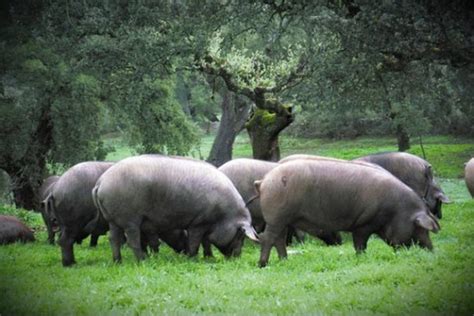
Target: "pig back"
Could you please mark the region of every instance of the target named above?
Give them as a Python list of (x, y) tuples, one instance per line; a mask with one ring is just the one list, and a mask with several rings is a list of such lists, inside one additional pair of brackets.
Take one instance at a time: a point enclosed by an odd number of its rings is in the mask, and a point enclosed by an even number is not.
[(304, 221), (323, 229), (336, 231), (343, 230), (349, 230), (355, 226), (359, 226), (374, 220), (379, 217), (392, 217), (400, 209), (406, 207), (410, 209), (409, 205), (399, 205), (411, 203), (416, 204), (422, 203), (413, 191), (389, 173), (366, 166), (350, 163), (344, 163), (332, 161), (299, 160), (285, 163), (269, 172), (264, 179), (260, 186), (262, 211), (265, 221), (274, 224), (283, 221), (289, 222)]

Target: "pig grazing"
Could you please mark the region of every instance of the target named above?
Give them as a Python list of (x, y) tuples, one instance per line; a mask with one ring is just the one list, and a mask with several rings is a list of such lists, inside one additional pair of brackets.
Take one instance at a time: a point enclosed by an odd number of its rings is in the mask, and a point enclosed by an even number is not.
[(25, 225), (17, 218), (13, 216), (0, 215), (0, 245), (8, 244), (13, 243), (18, 241), (25, 242), (36, 241), (32, 230)]
[(98, 211), (93, 201), (91, 192), (96, 183), (97, 179), (109, 168), (114, 164), (110, 162), (103, 162), (91, 161), (77, 164), (66, 171), (58, 180), (54, 186), (51, 193), (45, 201), (47, 214), (52, 218), (57, 221), (61, 231), (61, 235), (58, 241), (62, 251), (62, 262), (64, 266), (69, 266), (75, 263), (73, 248), (75, 242), (79, 243), (91, 233), (91, 246), (97, 245), (97, 240), (99, 236), (104, 234), (108, 231), (108, 226), (106, 221), (98, 215)]
[(471, 158), (465, 167), (465, 179), (466, 185), (472, 197), (474, 197), (474, 158)]
[(196, 256), (201, 242), (214, 244), (225, 256), (240, 255), (244, 234), (254, 240), (258, 240), (254, 230), (251, 225), (251, 216), (243, 200), (229, 179), (210, 164), (200, 161), (185, 158), (156, 155), (144, 155), (125, 159), (119, 162), (102, 175), (93, 191), (94, 199), (105, 219), (110, 223), (110, 239), (114, 261), (121, 262), (120, 241), (124, 233), (127, 237), (127, 242), (139, 261), (146, 257), (141, 245), (141, 226), (144, 221), (150, 222), (160, 236), (174, 230), (186, 230), (188, 242), (187, 255)]
[[(57, 233), (58, 228), (57, 223), (51, 218), (46, 214), (45, 205), (44, 203), (41, 203), (40, 210), (43, 220), (47, 229), (48, 236), (48, 240), (50, 244), (54, 244), (55, 236), (56, 231)], [(38, 193), (40, 201), (44, 201), (52, 191), (52, 189), (59, 178), (59, 176), (50, 176), (44, 180), (42, 184), (39, 189)]]
[(417, 242), (421, 246), (432, 250), (432, 245), (428, 231), (437, 232), (440, 228), (435, 218), (428, 210), (426, 206), (414, 191), (387, 172), (363, 165), (346, 162), (301, 159), (282, 164), (268, 173), (262, 181), (257, 181), (256, 186), (260, 194), (260, 200), (263, 217), (268, 226), (260, 237), (261, 245), (260, 267), (267, 265), (271, 247), (276, 246), (280, 258), (287, 257), (284, 236), (286, 227), (290, 225), (314, 235), (321, 231), (352, 231), (354, 246), (358, 253), (365, 250), (369, 236), (374, 233), (378, 235), (389, 244), (396, 247)]
[[(256, 194), (254, 183), (257, 180), (263, 179), (266, 173), (278, 166), (278, 163), (253, 159), (242, 158), (230, 161), (218, 168), (222, 172), (230, 179), (242, 197), (246, 202), (251, 200)], [(252, 217), (252, 223), (258, 233), (264, 230), (265, 224), (261, 211), (259, 199), (255, 199), (247, 205)], [(320, 234), (319, 237), (329, 245), (341, 244), (341, 237), (337, 234)], [(299, 232), (295, 231), (293, 227), (289, 227), (289, 230), (287, 243), (291, 243), (291, 239), (294, 235), (300, 241), (302, 241), (304, 236)]]
[(422, 198), (428, 206), (431, 212), (440, 219), (442, 218), (442, 213), (441, 209), (442, 203), (450, 203), (450, 201), (436, 182), (434, 178), (431, 165), (423, 159), (409, 153), (397, 152), (386, 152), (367, 156), (359, 158), (353, 161), (364, 161), (381, 166), (411, 188)]

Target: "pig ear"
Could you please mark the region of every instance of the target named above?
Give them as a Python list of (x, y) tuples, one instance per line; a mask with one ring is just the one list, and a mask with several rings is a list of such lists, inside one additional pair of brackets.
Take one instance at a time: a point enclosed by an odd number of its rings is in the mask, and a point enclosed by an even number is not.
[(442, 203), (447, 204), (451, 204), (453, 203), (445, 194), (441, 194), (438, 198)]
[(454, 203), (443, 193), (445, 192), (438, 192), (435, 197), (443, 203), (445, 204), (449, 204)]
[(437, 221), (434, 217), (430, 216), (426, 213), (419, 213), (415, 218), (415, 225), (422, 228), (434, 232), (432, 233), (437, 233), (440, 229), (440, 227)]
[(260, 188), (262, 181), (263, 180), (258, 180), (254, 182), (255, 189), (258, 195), (260, 194)]
[(244, 232), (247, 237), (252, 240), (258, 243), (260, 242), (259, 238), (255, 230), (252, 226), (248, 224), (244, 224), (241, 228)]

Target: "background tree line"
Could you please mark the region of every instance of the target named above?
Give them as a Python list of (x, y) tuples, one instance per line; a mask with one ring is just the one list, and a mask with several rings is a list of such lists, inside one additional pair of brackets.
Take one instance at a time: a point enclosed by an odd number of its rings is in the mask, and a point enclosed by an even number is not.
[(0, 166), (12, 179), (15, 202), (19, 207), (32, 208), (36, 205), (35, 193), (45, 175), (59, 165), (67, 166), (84, 160), (103, 159), (109, 150), (100, 138), (104, 133), (120, 131), (131, 146), (141, 153), (187, 154), (199, 140), (201, 128), (206, 129), (211, 122), (221, 121), (208, 160), (218, 166), (232, 157), (232, 145), (238, 133), (245, 129), (249, 134), (255, 159), (275, 160), (279, 158), (278, 135), (285, 129), (298, 136), (351, 137), (362, 135), (395, 135), (400, 150), (409, 149), (411, 137), (434, 133), (474, 136), (474, 71), (474, 4), (466, 0), (371, 1), (357, 0), (302, 1), (280, 0), (243, 1), (231, 0), (195, 1), (190, 0), (136, 1), (113, 0), (100, 2), (90, 0), (48, 1), (2, 1), (1, 19), (0, 126)]

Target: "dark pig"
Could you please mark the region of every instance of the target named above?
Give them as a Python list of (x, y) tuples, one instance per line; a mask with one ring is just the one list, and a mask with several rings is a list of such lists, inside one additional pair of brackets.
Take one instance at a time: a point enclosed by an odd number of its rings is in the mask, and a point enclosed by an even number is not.
[(417, 156), (408, 153), (398, 152), (389, 152), (370, 155), (356, 159), (355, 161), (364, 161), (381, 166), (411, 188), (422, 198), (428, 206), (431, 212), (440, 219), (442, 218), (442, 203), (450, 203), (450, 201), (441, 188), (436, 182), (433, 175), (432, 166), (425, 160)]
[(426, 205), (414, 191), (389, 173), (375, 168), (349, 162), (325, 161), (302, 159), (282, 164), (268, 173), (262, 181), (257, 181), (256, 186), (260, 194), (262, 213), (267, 225), (264, 233), (260, 236), (261, 244), (260, 264), (261, 268), (267, 264), (271, 248), (275, 245), (280, 258), (287, 257), (284, 236), (286, 227), (290, 225), (314, 235), (324, 231), (352, 231), (354, 246), (357, 252), (365, 251), (369, 236), (375, 233), (393, 247), (408, 246), (414, 242), (425, 248), (433, 249), (428, 231), (437, 232), (440, 228), (436, 219), (428, 210)]
[(36, 241), (32, 230), (24, 224), (17, 218), (13, 216), (4, 215), (0, 215), (0, 244), (4, 245), (17, 242), (29, 242)]
[(160, 236), (174, 230), (186, 230), (188, 239), (187, 254), (194, 257), (197, 253), (201, 242), (213, 243), (225, 256), (240, 255), (244, 234), (257, 241), (257, 236), (251, 224), (251, 216), (242, 198), (229, 179), (210, 164), (200, 161), (179, 157), (170, 157), (158, 155), (144, 155), (125, 159), (119, 162), (102, 175), (93, 191), (95, 201), (110, 227), (110, 239), (114, 261), (121, 262), (120, 241), (125, 232), (127, 242), (139, 261), (146, 257), (141, 245), (141, 226), (144, 221), (148, 221)]
[(98, 237), (106, 233), (108, 229), (108, 224), (101, 216), (95, 216), (99, 214), (92, 198), (91, 192), (96, 183), (97, 179), (108, 169), (114, 164), (110, 162), (89, 161), (77, 164), (66, 171), (55, 184), (51, 193), (45, 201), (47, 214), (52, 218), (57, 221), (61, 231), (61, 235), (58, 241), (62, 251), (62, 262), (64, 266), (69, 266), (75, 263), (73, 248), (75, 242), (79, 243), (88, 236), (91, 235), (91, 246), (97, 245)]

